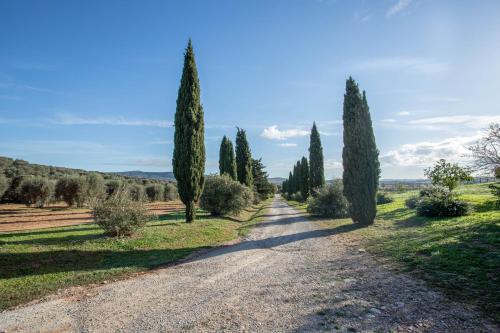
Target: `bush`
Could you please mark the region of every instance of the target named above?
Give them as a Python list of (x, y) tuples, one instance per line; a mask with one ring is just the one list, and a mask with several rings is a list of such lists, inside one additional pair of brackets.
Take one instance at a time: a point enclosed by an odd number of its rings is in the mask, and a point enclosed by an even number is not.
[(62, 200), (67, 203), (67, 205), (71, 207), (75, 206), (79, 208), (83, 207), (86, 201), (87, 197), (87, 189), (86, 182), (85, 178), (78, 176), (69, 176), (61, 178), (57, 181), (56, 185), (55, 194), (56, 198)]
[(9, 186), (9, 183), (7, 179), (4, 175), (0, 174), (0, 199), (1, 199), (3, 195), (7, 190)]
[(377, 205), (381, 204), (385, 204), (390, 203), (394, 201), (394, 199), (386, 193), (384, 192), (377, 192), (377, 198), (376, 196), (377, 201)]
[(408, 198), (405, 201), (405, 206), (410, 209), (415, 209), (419, 198), (415, 196)]
[(123, 182), (119, 180), (113, 179), (106, 182), (106, 193), (108, 197), (113, 195), (119, 191), (119, 190), (123, 190)]
[(94, 206), (96, 202), (104, 197), (106, 193), (106, 188), (105, 183), (103, 177), (99, 174), (95, 173), (91, 173), (85, 177), (85, 200), (90, 207)]
[(457, 200), (453, 194), (448, 188), (440, 186), (431, 186), (420, 191), (420, 197), (416, 204), (417, 215), (421, 216), (436, 217), (450, 217), (467, 215), (470, 210), (469, 204), (465, 202)]
[(325, 217), (336, 218), (348, 217), (348, 202), (343, 193), (341, 184), (336, 183), (331, 185), (326, 185), (316, 190), (316, 193), (307, 200), (307, 211), (311, 214)]
[(290, 194), (289, 196), (289, 200), (300, 202), (303, 202), (304, 200), (302, 195), (300, 191), (298, 191), (298, 192)]
[(144, 186), (139, 184), (130, 184), (127, 188), (128, 191), (131, 199), (135, 201), (144, 201), (146, 200), (146, 196)]
[(164, 187), (164, 197), (165, 201), (170, 201), (177, 200), (179, 197), (178, 191), (176, 185), (173, 183), (166, 183)]
[[(492, 193), (496, 198), (496, 202), (497, 206), (500, 206), (500, 182), (495, 183), (491, 184), (487, 187), (489, 187)], [(500, 171), (500, 168), (499, 169)]]
[(164, 199), (164, 188), (162, 185), (158, 184), (151, 184), (153, 185), (148, 185), (145, 189), (146, 195), (149, 201), (153, 202), (154, 201), (160, 201)]
[(253, 192), (247, 187), (234, 180), (227, 175), (218, 176), (213, 175), (206, 178), (204, 189), (200, 199), (200, 206), (205, 210), (209, 212), (214, 216), (233, 214), (237, 214), (253, 202)]
[(113, 236), (127, 236), (132, 234), (145, 225), (147, 221), (151, 220), (155, 217), (149, 213), (143, 202), (139, 201), (133, 201), (130, 197), (130, 193), (124, 189), (120, 189), (105, 200), (99, 200), (93, 208), (92, 213), (97, 224), (105, 230), (106, 234)]
[(49, 203), (53, 197), (54, 191), (54, 186), (52, 182), (45, 178), (39, 177), (31, 177), (23, 180), (20, 186), (20, 195), (23, 202), (29, 207), (33, 205), (39, 208), (43, 207)]

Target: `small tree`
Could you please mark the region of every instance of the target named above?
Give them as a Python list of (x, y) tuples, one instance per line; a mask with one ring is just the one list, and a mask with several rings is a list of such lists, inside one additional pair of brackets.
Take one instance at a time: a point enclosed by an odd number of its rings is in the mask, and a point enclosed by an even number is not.
[(200, 199), (200, 207), (211, 213), (211, 215), (216, 216), (232, 214), (237, 214), (246, 207), (250, 205), (253, 200), (253, 196), (252, 192), (249, 188), (238, 182), (233, 180), (226, 174), (219, 176), (214, 175), (207, 177), (203, 193)]
[(85, 199), (88, 205), (92, 207), (96, 204), (97, 200), (102, 199), (106, 194), (106, 188), (104, 180), (102, 176), (97, 173), (90, 173), (85, 177), (86, 187)]
[(38, 208), (42, 208), (50, 202), (53, 197), (54, 191), (54, 187), (52, 182), (45, 178), (41, 177), (31, 177), (23, 180), (20, 187), (20, 194), (22, 199), (25, 204), (29, 207), (33, 205)]
[(146, 187), (145, 190), (148, 200), (152, 202), (155, 201), (160, 201), (164, 199), (164, 188), (162, 185), (158, 184), (153, 184)]
[(86, 181), (84, 177), (78, 176), (67, 176), (58, 180), (56, 184), (55, 194), (56, 198), (62, 200), (67, 203), (69, 207), (75, 206), (79, 208), (83, 207), (86, 201), (87, 197), (87, 190)]
[(307, 211), (311, 214), (325, 217), (336, 218), (348, 217), (348, 202), (343, 194), (342, 185), (339, 181), (334, 183), (335, 184), (327, 185), (315, 189), (316, 193), (311, 196), (308, 200)]
[(106, 182), (106, 193), (108, 197), (113, 195), (117, 193), (120, 189), (122, 189), (124, 185), (122, 181), (117, 179), (112, 179)]
[(236, 162), (235, 155), (232, 142), (225, 136), (224, 136), (221, 143), (219, 154), (219, 167), (220, 175), (227, 174), (234, 180), (237, 180), (237, 175)]
[(127, 186), (127, 190), (129, 193), (131, 199), (135, 201), (144, 201), (146, 200), (146, 196), (144, 186), (140, 184), (129, 184), (131, 185)]
[(116, 193), (105, 200), (99, 200), (93, 209), (93, 216), (97, 224), (103, 228), (108, 235), (113, 236), (127, 236), (132, 234), (147, 223), (146, 222), (155, 218), (150, 213), (142, 201), (135, 201), (130, 198), (130, 194), (123, 188), (120, 188)]
[(170, 201), (177, 200), (179, 197), (178, 193), (177, 188), (174, 183), (167, 183), (165, 184), (164, 193), (164, 197), (165, 201)]
[(310, 186), (309, 179), (309, 165), (306, 157), (302, 157), (301, 161), (300, 162), (300, 189), (299, 189), (303, 197), (303, 201), (307, 199), (309, 195)]
[(450, 191), (457, 187), (461, 182), (465, 181), (469, 181), (473, 179), (470, 170), (466, 168), (462, 168), (457, 164), (450, 163), (443, 159), (441, 159), (432, 167), (424, 170), (424, 174), (427, 178), (431, 180), (432, 184), (447, 187)]
[(252, 168), (252, 158), (249, 143), (248, 143), (245, 130), (239, 128), (237, 129), (236, 144), (236, 155), (237, 173), (238, 181), (242, 184), (247, 185), (250, 189), (253, 185)]
[(252, 159), (252, 175), (254, 182), (254, 187), (256, 191), (260, 198), (265, 199), (270, 198), (276, 191), (276, 187), (268, 181), (268, 175), (262, 162), (262, 158), (258, 159)]

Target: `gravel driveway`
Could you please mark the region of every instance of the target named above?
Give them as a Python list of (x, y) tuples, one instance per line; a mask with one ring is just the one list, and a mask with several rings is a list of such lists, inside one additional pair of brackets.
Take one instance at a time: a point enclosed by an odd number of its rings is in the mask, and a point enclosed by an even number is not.
[(277, 198), (266, 215), (269, 222), (256, 226), (248, 238), (237, 244), (206, 252), (178, 265), (158, 270), (126, 280), (91, 288), (82, 293), (55, 296), (44, 301), (0, 314), (0, 331), (13, 332), (252, 332), (305, 332), (330, 331), (353, 332), (358, 331), (467, 332), (496, 331), (496, 327), (481, 318), (475, 311), (448, 300), (441, 294), (431, 290), (418, 280), (390, 271), (359, 247), (348, 234), (355, 226), (341, 227), (325, 231)]

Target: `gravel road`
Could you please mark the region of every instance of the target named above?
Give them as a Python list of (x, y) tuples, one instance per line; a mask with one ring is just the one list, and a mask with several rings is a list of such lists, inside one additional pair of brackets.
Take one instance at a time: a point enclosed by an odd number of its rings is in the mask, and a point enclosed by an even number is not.
[(438, 292), (432, 291), (420, 281), (403, 274), (393, 272), (364, 251), (348, 233), (356, 226), (323, 230), (277, 197), (266, 214), (267, 222), (255, 227), (248, 238), (237, 244), (212, 250), (172, 267), (161, 269), (129, 279), (91, 288), (79, 293), (57, 295), (43, 301), (13, 310), (0, 313), (0, 331), (11, 332), (316, 332), (320, 331), (361, 332), (386, 331), (415, 332), (493, 332), (499, 329), (480, 317), (474, 310), (450, 301)]

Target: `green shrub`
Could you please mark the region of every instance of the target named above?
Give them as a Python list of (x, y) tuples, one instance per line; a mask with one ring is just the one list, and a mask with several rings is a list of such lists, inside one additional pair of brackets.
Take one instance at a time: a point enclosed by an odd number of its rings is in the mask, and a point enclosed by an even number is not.
[(97, 224), (105, 230), (106, 234), (113, 236), (126, 236), (131, 235), (140, 228), (144, 226), (148, 221), (154, 219), (154, 215), (151, 215), (142, 201), (135, 201), (130, 198), (130, 194), (125, 189), (117, 189), (119, 190), (105, 200), (99, 200), (93, 208), (93, 216)]
[(139, 184), (130, 184), (127, 188), (128, 191), (131, 199), (135, 201), (144, 201), (146, 200), (146, 196), (144, 186)]
[(348, 216), (348, 202), (343, 193), (342, 187), (340, 183), (335, 183), (330, 185), (326, 185), (317, 189), (315, 194), (307, 200), (307, 210), (310, 214), (320, 216), (334, 218), (342, 218)]
[(415, 209), (419, 198), (415, 196), (413, 196), (411, 197), (406, 199), (405, 202), (405, 206), (410, 209)]
[(153, 185), (149, 185), (145, 188), (145, 192), (148, 200), (152, 202), (155, 201), (162, 201), (164, 198), (164, 188), (162, 185), (158, 184), (151, 184)]
[(388, 193), (382, 192), (377, 192), (377, 205), (390, 203), (394, 201), (394, 200), (390, 195), (389, 197)]
[(6, 177), (2, 174), (0, 174), (0, 199), (1, 199), (3, 195), (7, 190), (9, 186), (9, 183)]
[(179, 197), (178, 191), (176, 185), (173, 183), (166, 183), (164, 187), (164, 200), (166, 201), (170, 201), (177, 200)]
[(123, 188), (123, 183), (121, 180), (113, 179), (106, 182), (106, 193), (108, 197), (113, 195)]
[(84, 177), (78, 176), (67, 176), (58, 180), (56, 184), (55, 195), (57, 199), (62, 200), (69, 206), (71, 207), (75, 206), (79, 208), (84, 207), (87, 197), (87, 190), (86, 181)]
[(106, 193), (106, 188), (105, 183), (103, 178), (100, 174), (96, 173), (89, 173), (85, 178), (85, 200), (90, 207), (94, 206), (96, 202), (104, 197)]
[(470, 207), (468, 203), (458, 200), (448, 188), (441, 186), (431, 186), (420, 191), (420, 197), (416, 204), (417, 215), (421, 216), (436, 217), (450, 217), (467, 215), (470, 211)]
[(214, 216), (233, 214), (237, 214), (253, 202), (253, 192), (247, 187), (234, 180), (226, 174), (219, 176), (213, 175), (207, 177), (205, 183), (204, 190), (200, 198), (200, 206), (205, 210), (209, 212)]
[(46, 178), (40, 177), (31, 177), (23, 180), (20, 186), (20, 196), (23, 202), (29, 207), (33, 205), (39, 208), (43, 207), (49, 203), (53, 197), (54, 191), (54, 187), (53, 183)]
[(300, 202), (303, 202), (304, 200), (302, 195), (300, 191), (299, 192), (293, 193), (289, 195), (289, 200)]
[[(490, 188), (492, 193), (496, 198), (496, 203), (499, 207), (500, 205), (500, 182), (495, 183), (491, 184), (488, 187)], [(499, 167), (498, 169), (500, 169)]]

